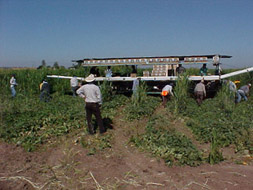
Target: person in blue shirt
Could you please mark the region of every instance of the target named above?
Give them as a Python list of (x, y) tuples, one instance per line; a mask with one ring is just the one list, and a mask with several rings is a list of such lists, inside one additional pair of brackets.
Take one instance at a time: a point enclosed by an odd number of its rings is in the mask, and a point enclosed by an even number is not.
[(108, 77), (112, 77), (112, 73), (111, 66), (108, 66), (106, 70), (105, 71), (105, 76)]
[(202, 76), (206, 76), (207, 75), (208, 67), (207, 69), (206, 64), (202, 64), (204, 65), (200, 68), (199, 74)]

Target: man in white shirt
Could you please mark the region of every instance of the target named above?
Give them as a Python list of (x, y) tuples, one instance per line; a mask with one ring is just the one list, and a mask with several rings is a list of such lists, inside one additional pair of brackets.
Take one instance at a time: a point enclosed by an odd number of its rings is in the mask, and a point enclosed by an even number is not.
[(73, 95), (74, 98), (76, 95), (76, 91), (79, 87), (78, 86), (78, 81), (76, 76), (75, 76), (71, 78), (70, 82), (71, 88)]
[(85, 107), (86, 111), (86, 117), (88, 125), (88, 130), (90, 134), (94, 134), (95, 132), (94, 125), (93, 127), (91, 121), (92, 117), (92, 114), (94, 114), (96, 118), (99, 128), (100, 134), (106, 132), (105, 128), (104, 128), (100, 110), (100, 106), (102, 105), (102, 97), (101, 92), (98, 86), (93, 83), (95, 80), (95, 78), (93, 74), (91, 74), (84, 80), (88, 83), (78, 89), (76, 92), (80, 97), (84, 98), (86, 105)]
[(10, 86), (11, 92), (13, 99), (16, 95), (16, 93), (15, 86), (18, 85), (16, 81), (15, 76), (13, 73), (12, 76), (10, 80)]
[(167, 85), (162, 89), (162, 93), (161, 93), (163, 101), (163, 106), (165, 107), (168, 101), (169, 99), (170, 101), (171, 96), (175, 96), (174, 95), (172, 91), (173, 87), (173, 84), (169, 84), (171, 85)]

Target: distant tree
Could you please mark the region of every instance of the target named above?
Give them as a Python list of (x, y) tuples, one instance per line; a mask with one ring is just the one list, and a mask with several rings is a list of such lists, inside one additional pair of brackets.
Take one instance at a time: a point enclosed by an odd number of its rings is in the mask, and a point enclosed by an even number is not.
[(46, 61), (44, 60), (42, 60), (41, 64), (38, 68), (37, 66), (37, 69), (41, 69), (46, 68)]
[(78, 69), (82, 67), (82, 64), (83, 63), (80, 62), (72, 64), (73, 65), (69, 68), (75, 69)]
[(59, 69), (60, 68), (58, 62), (55, 62), (53, 66), (54, 69)]
[(43, 67), (41, 65), (36, 68), (38, 69), (42, 69)]
[(44, 60), (42, 60), (42, 64), (41, 65), (42, 67), (46, 67), (46, 61)]

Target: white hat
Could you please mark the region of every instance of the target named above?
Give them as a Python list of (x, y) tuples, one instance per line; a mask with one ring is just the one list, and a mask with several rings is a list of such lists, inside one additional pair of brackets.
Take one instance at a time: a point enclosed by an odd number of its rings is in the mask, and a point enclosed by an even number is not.
[(251, 83), (247, 83), (249, 84), (247, 85), (251, 87)]
[(93, 74), (90, 74), (89, 76), (85, 78), (85, 81), (88, 82), (92, 82), (96, 79), (95, 78)]

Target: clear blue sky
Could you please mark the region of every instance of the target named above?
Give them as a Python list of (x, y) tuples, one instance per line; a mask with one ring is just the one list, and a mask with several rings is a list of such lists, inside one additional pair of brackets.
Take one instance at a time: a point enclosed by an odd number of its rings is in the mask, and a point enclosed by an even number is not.
[(218, 54), (232, 55), (233, 59), (227, 59), (221, 62), (232, 67), (253, 66), (253, 0), (0, 0), (0, 67), (7, 66), (39, 66), (43, 58), (49, 66), (57, 61), (61, 65), (72, 66), (71, 60), (98, 57), (155, 56), (189, 55), (204, 54)]

